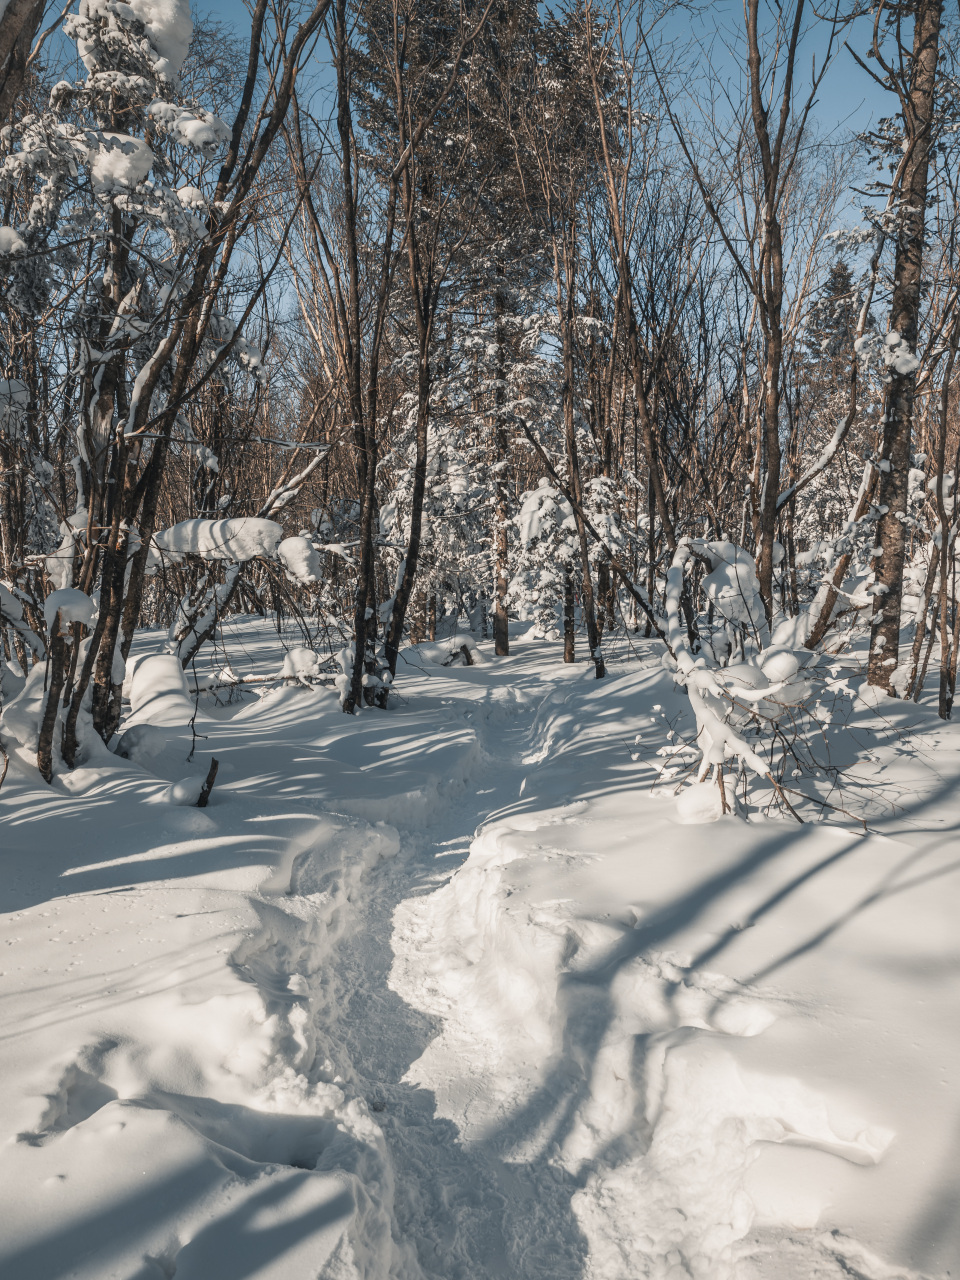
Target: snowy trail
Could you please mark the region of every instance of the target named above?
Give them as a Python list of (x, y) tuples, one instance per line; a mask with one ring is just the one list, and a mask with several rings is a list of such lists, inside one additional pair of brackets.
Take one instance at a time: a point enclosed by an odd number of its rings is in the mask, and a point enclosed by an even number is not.
[(955, 1068), (960, 1040), (955, 965), (957, 732), (903, 703), (895, 736), (868, 706), (861, 710), (879, 773), (915, 800), (884, 832), (860, 838), (838, 827), (727, 819), (705, 826), (680, 825), (672, 789), (653, 785), (661, 757), (636, 752), (636, 736), (657, 746), (684, 705), (652, 653), (598, 683), (532, 642), (505, 661), (470, 668), (410, 667), (396, 711), (343, 718), (332, 695), (288, 688), (202, 718), (195, 772), (216, 753), (224, 780), (206, 814), (168, 802), (193, 736), (168, 695), (167, 746), (146, 772), (126, 763), (73, 778), (74, 791), (41, 792), (16, 763), (0, 798), (11, 961), (0, 978), (2, 1068), (10, 1085), (0, 1099), (0, 1193), (13, 1208), (0, 1242), (0, 1273), (21, 1280), (762, 1280), (944, 1280), (960, 1261), (960, 1229), (954, 1211)]
[(396, 1182), (394, 1210), (397, 1231), (415, 1249), (418, 1267), (429, 1280), (561, 1279), (583, 1275), (586, 1243), (569, 1203), (578, 1183), (546, 1161), (528, 1165), (507, 1163), (494, 1144), (479, 1141), (463, 1144), (456, 1126), (437, 1114), (433, 1092), (403, 1078), (437, 1035), (440, 1025), (402, 1000), (390, 984), (394, 965), (417, 957), (403, 952), (404, 942), (415, 948), (417, 939), (393, 932), (397, 909), (445, 883), (467, 856), (476, 830), (496, 809), (516, 798), (519, 761), (526, 752), (539, 703), (551, 690), (539, 688), (537, 674), (529, 675), (519, 700), (509, 676), (493, 682), (485, 671), (486, 697), (468, 703), (461, 714), (470, 718), (478, 749), (468, 777), (453, 787), (424, 828), (403, 830), (399, 856), (374, 868), (352, 925), (331, 958), (335, 981), (326, 987), (313, 1010), (323, 1059), (329, 1059), (357, 1095), (366, 1099), (385, 1136)]

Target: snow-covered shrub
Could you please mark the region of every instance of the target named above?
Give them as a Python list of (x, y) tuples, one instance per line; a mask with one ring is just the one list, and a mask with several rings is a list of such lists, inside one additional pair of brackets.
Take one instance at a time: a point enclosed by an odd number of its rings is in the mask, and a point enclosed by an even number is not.
[[(668, 575), (667, 596), (668, 639), (677, 681), (686, 688), (696, 720), (697, 782), (702, 784), (712, 771), (718, 781), (723, 812), (732, 804), (723, 782), (725, 765), (737, 775), (767, 778), (781, 802), (789, 806), (776, 773), (783, 773), (793, 740), (805, 731), (798, 722), (814, 691), (810, 676), (819, 656), (792, 638), (779, 639), (780, 630), (789, 637), (794, 630), (789, 620), (771, 636), (751, 555), (730, 542), (685, 538), (679, 544)], [(707, 604), (707, 614), (691, 626), (683, 598), (692, 599), (696, 573), (706, 570), (698, 586)]]

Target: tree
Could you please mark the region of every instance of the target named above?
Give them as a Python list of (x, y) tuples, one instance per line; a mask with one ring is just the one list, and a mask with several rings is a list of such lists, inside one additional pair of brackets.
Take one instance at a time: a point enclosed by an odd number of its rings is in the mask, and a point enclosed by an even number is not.
[[(918, 361), (917, 352), (922, 295), (923, 257), (930, 154), (935, 137), (935, 114), (942, 0), (916, 0), (916, 4), (880, 6), (875, 18), (873, 53), (890, 89), (897, 93), (901, 110), (903, 161), (899, 167), (900, 196), (896, 211), (897, 221), (893, 292), (883, 354), (888, 377), (879, 460), (877, 546), (871, 590), (878, 607), (872, 616), (868, 681), (892, 693), (899, 655), (907, 510)], [(884, 15), (894, 30), (897, 47), (903, 52), (902, 27), (905, 19), (913, 18), (912, 52), (897, 64), (885, 58), (880, 33)]]

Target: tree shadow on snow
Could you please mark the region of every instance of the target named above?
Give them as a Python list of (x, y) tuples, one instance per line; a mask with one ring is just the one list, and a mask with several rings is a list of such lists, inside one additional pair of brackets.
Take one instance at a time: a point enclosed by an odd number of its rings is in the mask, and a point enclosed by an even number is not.
[[(785, 821), (744, 829), (754, 841), (761, 829), (764, 837), (738, 859), (702, 876), (699, 880), (652, 909), (589, 964), (563, 974), (559, 995), (564, 1023), (562, 1051), (546, 1068), (537, 1091), (508, 1113), (488, 1136), (494, 1150), (558, 1150), (573, 1136), (591, 1102), (600, 1049), (620, 1012), (612, 993), (622, 970), (642, 959), (655, 964), (658, 955), (680, 946), (680, 937), (734, 890), (745, 888), (756, 874), (783, 866), (782, 879), (771, 888), (769, 875), (748, 913), (704, 945), (663, 992), (669, 1006), (674, 1005), (681, 988), (731, 947), (745, 929), (757, 924), (835, 866), (864, 851), (857, 838), (799, 868), (791, 855), (824, 827)], [(764, 963), (727, 994), (716, 996), (712, 1013), (730, 999), (749, 993), (751, 985), (767, 981), (788, 965), (819, 948), (858, 917), (882, 902), (960, 871), (960, 859), (948, 855), (960, 851), (960, 824), (929, 813), (956, 795), (956, 779), (946, 776), (922, 795), (902, 805), (890, 838), (897, 840), (902, 854), (892, 862), (888, 855), (874, 870), (866, 866), (862, 891), (851, 901), (827, 904), (819, 920), (806, 921), (807, 932), (772, 951)], [(645, 1152), (653, 1135), (646, 1113), (651, 1086), (659, 1078), (663, 1050), (710, 1031), (685, 1024), (680, 1010), (675, 1008), (674, 1028), (633, 1037), (632, 1072), (636, 1109), (609, 1143), (577, 1167), (576, 1181), (584, 1185), (593, 1171), (608, 1170)], [(572, 788), (568, 798), (604, 797), (641, 788), (620, 761), (610, 760), (611, 743), (585, 743), (574, 752), (566, 773), (572, 778), (578, 769), (589, 784)], [(933, 1258), (938, 1244), (956, 1235), (954, 1179), (914, 1230), (914, 1244), (925, 1242), (917, 1256)], [(563, 805), (563, 790), (557, 787), (557, 762), (552, 760), (550, 793), (532, 788), (490, 817), (523, 828), (522, 819), (552, 803)]]

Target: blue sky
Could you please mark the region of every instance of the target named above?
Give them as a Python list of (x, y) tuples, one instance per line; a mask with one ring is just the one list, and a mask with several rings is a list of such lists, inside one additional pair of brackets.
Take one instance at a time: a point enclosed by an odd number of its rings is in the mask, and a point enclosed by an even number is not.
[[(864, 129), (876, 118), (893, 110), (891, 96), (880, 90), (846, 50), (841, 49), (826, 77), (820, 93), (816, 114), (822, 132), (829, 133), (837, 129)], [(723, 49), (723, 43), (734, 44), (743, 24), (743, 5), (736, 0), (715, 0), (692, 19), (688, 10), (678, 8), (676, 18), (669, 23), (671, 37), (687, 37), (691, 34), (705, 46), (713, 46), (715, 69), (725, 78), (735, 81), (741, 71), (740, 60)], [(204, 0), (197, 8), (214, 14), (221, 20), (242, 29), (248, 21), (247, 10), (241, 0)], [(803, 72), (808, 75), (812, 57), (816, 54), (819, 62), (826, 45), (823, 25), (815, 23), (803, 46)], [(854, 24), (846, 33), (847, 38), (863, 57), (870, 40), (870, 19)], [(697, 67), (701, 72), (706, 69), (698, 59)]]
[[(880, 89), (843, 46), (844, 40), (864, 58), (872, 38), (872, 20), (869, 15), (847, 26), (835, 43), (832, 60), (820, 88), (814, 114), (821, 134), (864, 130), (880, 116), (894, 113), (894, 96)], [(685, 46), (692, 41), (710, 54), (709, 63), (719, 79), (730, 84), (735, 94), (746, 91), (746, 67), (743, 30), (744, 24), (742, 0), (715, 0), (694, 17), (678, 8), (675, 17), (669, 16), (664, 27), (670, 38)], [(816, 19), (808, 2), (806, 9), (809, 19), (797, 60), (797, 92), (804, 97), (809, 88), (814, 59), (819, 71), (828, 48), (828, 25)], [(707, 60), (691, 57), (691, 86), (700, 92), (705, 88), (709, 73)], [(766, 4), (765, 9), (768, 31), (772, 31), (773, 4)]]

